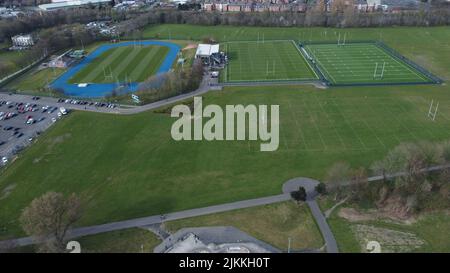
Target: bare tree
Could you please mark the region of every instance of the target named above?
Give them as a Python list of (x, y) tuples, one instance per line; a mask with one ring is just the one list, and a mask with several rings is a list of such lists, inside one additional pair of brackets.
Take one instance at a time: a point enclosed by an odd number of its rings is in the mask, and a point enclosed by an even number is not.
[(81, 214), (79, 198), (74, 194), (72, 194), (66, 198), (62, 193), (49, 192), (39, 197), (34, 199), (28, 207), (23, 212), (20, 218), (20, 221), (25, 232), (32, 237), (42, 243), (39, 250), (43, 252), (64, 252), (67, 236), (67, 232), (72, 225), (80, 218)]
[(342, 192), (342, 188), (344, 183), (349, 181), (351, 177), (351, 169), (349, 164), (345, 162), (338, 162), (334, 164), (333, 164), (329, 170), (328, 170), (326, 178), (328, 188), (329, 188), (330, 192), (335, 192), (336, 194), (336, 199), (340, 199)]

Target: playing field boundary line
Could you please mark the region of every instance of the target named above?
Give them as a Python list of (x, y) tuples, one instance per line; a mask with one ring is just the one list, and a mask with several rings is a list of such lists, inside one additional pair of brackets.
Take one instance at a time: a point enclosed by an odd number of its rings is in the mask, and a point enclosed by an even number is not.
[[(320, 41), (314, 42), (308, 41), (300, 42), (300, 47), (304, 48), (309, 55), (310, 53), (313, 59), (311, 60), (304, 56), (320, 74), (323, 74), (328, 84), (334, 86), (373, 86), (396, 85), (440, 84), (444, 82), (424, 68), (395, 51), (382, 42), (374, 40), (353, 40), (342, 46), (342, 48), (349, 47), (358, 50), (351, 45), (372, 45), (380, 55), (369, 55), (376, 59), (380, 58), (387, 61), (391, 60), (395, 64), (392, 71), (402, 72), (401, 68), (409, 73), (403, 75), (398, 73), (395, 78), (387, 77), (382, 81), (377, 81), (373, 82), (370, 78), (364, 81), (364, 77), (356, 75), (352, 76), (352, 72), (347, 70), (349, 77), (340, 80), (333, 76), (333, 74), (339, 74), (341, 79), (344, 73), (340, 73), (341, 69), (334, 67), (332, 63), (341, 63), (345, 65), (345, 61), (356, 61), (352, 58), (342, 59), (342, 56), (332, 56), (334, 50), (325, 48), (325, 54), (321, 51), (315, 52), (310, 46), (332, 46), (337, 43), (334, 41)], [(355, 77), (362, 79), (358, 82), (351, 80)], [(327, 67), (329, 63), (332, 69), (329, 71)], [(327, 66), (321, 61), (326, 59)], [(361, 70), (353, 67), (350, 69), (357, 69), (358, 73)], [(371, 64), (367, 61), (363, 61), (368, 65)], [(361, 62), (356, 62), (357, 67)], [(361, 61), (367, 58), (360, 58)], [(326, 52), (330, 53), (328, 56)], [(365, 71), (369, 71), (367, 68)], [(408, 76), (410, 74), (410, 80)]]
[(317, 76), (297, 47), (294, 40), (290, 39), (285, 39), (281, 40), (268, 40), (263, 43), (262, 41), (229, 41), (221, 43), (221, 47), (225, 49), (228, 53), (230, 61), (226, 68), (225, 77), (221, 77), (220, 82), (222, 84), (240, 82), (266, 82), (289, 81), (295, 84), (298, 81), (305, 81), (318, 80)]
[(300, 124), (298, 122), (296, 117), (295, 116), (293, 110), (295, 109), (292, 106), (291, 102), (288, 99), (288, 106), (295, 122), (297, 126), (298, 130), (300, 134), (301, 139), (305, 148), (308, 149), (305, 137), (303, 133), (303, 131)]
[(216, 86), (220, 86), (224, 87), (229, 86), (237, 86), (237, 87), (241, 86), (245, 87), (246, 86), (266, 86), (287, 85), (319, 85), (317, 84), (323, 85), (323, 82), (318, 80), (293, 80), (295, 81), (289, 80), (276, 80), (260, 81), (256, 81), (252, 80), (254, 81), (240, 81), (224, 82), (216, 84)]
[(339, 114), (343, 117), (344, 122), (348, 125), (355, 135), (356, 137), (362, 145), (365, 150), (369, 149), (368, 148), (362, 140), (356, 131), (348, 120), (348, 119), (343, 113), (340, 109), (339, 105), (336, 102), (334, 98), (331, 99), (332, 102), (338, 110)]
[(322, 111), (325, 115), (327, 119), (329, 124), (332, 125), (333, 128), (340, 141), (344, 148), (345, 149), (347, 149), (347, 146), (343, 140), (342, 136), (341, 135), (337, 129), (336, 125), (335, 124), (331, 119), (328, 112), (326, 111), (322, 105), (320, 100), (314, 94), (314, 97)]
[(309, 109), (305, 101), (303, 99), (303, 105), (307, 115), (313, 122), (314, 126), (316, 129), (322, 144), (324, 150), (328, 150), (327, 147), (327, 146), (323, 138), (319, 128), (315, 119), (314, 120), (314, 116), (311, 114)]
[(294, 45), (294, 46), (307, 64), (308, 66), (314, 74), (318, 80), (319, 79), (320, 79), (319, 75), (317, 73), (310, 63), (304, 55), (301, 50), (298, 46), (296, 42), (293, 39), (292, 42)]
[(444, 82), (442, 79), (436, 76), (428, 70), (417, 64), (408, 58), (405, 57), (381, 41), (376, 41), (375, 43), (380, 47), (391, 55), (402, 61), (414, 69), (418, 71), (426, 76), (430, 79), (436, 84), (440, 84)]

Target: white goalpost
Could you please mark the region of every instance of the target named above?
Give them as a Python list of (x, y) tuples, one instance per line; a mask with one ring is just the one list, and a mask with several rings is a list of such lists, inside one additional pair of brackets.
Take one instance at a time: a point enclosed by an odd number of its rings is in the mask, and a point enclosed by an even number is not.
[[(373, 79), (383, 79), (384, 75), (385, 68), (386, 62), (383, 62), (383, 64), (379, 66), (378, 63), (379, 62), (376, 62), (373, 76)], [(379, 72), (377, 71), (382, 70)]]
[(103, 67), (104, 77), (105, 80), (113, 80), (113, 76), (110, 66), (109, 69), (109, 73), (106, 72), (105, 67)]
[(346, 43), (346, 34), (348, 33), (344, 33), (344, 35), (342, 41), (341, 40), (341, 33), (339, 33), (338, 38), (337, 45), (340, 46), (344, 46)]
[(272, 68), (273, 69), (269, 70), (269, 61), (266, 62), (266, 76), (273, 75), (275, 75), (276, 67), (275, 60), (273, 60), (272, 64)]
[(429, 109), (428, 114), (427, 116), (433, 121), (435, 121), (436, 116), (438, 111), (439, 103), (440, 102), (437, 102), (435, 108), (433, 108), (434, 104), (434, 100), (432, 100), (430, 104), (430, 105)]

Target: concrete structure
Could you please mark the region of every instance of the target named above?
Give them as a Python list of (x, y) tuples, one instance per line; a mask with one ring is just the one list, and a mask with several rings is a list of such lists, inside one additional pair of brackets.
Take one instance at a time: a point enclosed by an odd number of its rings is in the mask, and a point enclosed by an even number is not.
[(229, 226), (220, 226), (217, 227), (184, 228), (166, 238), (163, 242), (154, 249), (154, 253), (280, 253), (280, 250), (249, 235), (236, 228)]
[(112, 0), (73, 0), (71, 1), (67, 1), (55, 2), (47, 4), (42, 4), (38, 6), (40, 10), (49, 11), (61, 9), (75, 8), (88, 5), (108, 5), (112, 3)]

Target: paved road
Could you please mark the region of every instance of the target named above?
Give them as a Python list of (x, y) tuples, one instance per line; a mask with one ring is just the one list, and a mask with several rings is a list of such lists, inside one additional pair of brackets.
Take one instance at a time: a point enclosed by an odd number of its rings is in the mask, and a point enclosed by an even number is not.
[(286, 182), (283, 186), (283, 192), (286, 194), (299, 189), (299, 187), (304, 187), (307, 194), (307, 198), (306, 202), (309, 207), (314, 218), (325, 241), (326, 247), (328, 253), (339, 253), (337, 243), (324, 215), (321, 211), (315, 199), (318, 194), (315, 189), (319, 182), (309, 178), (299, 177), (290, 180)]
[[(161, 215), (157, 215), (123, 221), (114, 222), (106, 224), (84, 227), (73, 229), (70, 233), (69, 238), (75, 238), (88, 235), (92, 235), (112, 231), (125, 229), (135, 227), (141, 227), (164, 222), (204, 215), (218, 213), (233, 210), (271, 204), (290, 200), (290, 194), (281, 194), (272, 196), (224, 204), (176, 212), (167, 214), (162, 217)], [(26, 237), (22, 238), (3, 241), (0, 242), (0, 248), (9, 248), (13, 246), (24, 246), (36, 243), (32, 239), (31, 237)]]
[[(297, 190), (301, 186), (305, 188), (307, 193), (307, 204), (311, 210), (313, 216), (318, 225), (326, 244), (327, 252), (332, 253), (338, 253), (338, 248), (335, 239), (327, 223), (325, 218), (315, 200), (317, 193), (314, 188), (319, 182), (309, 178), (295, 178), (286, 182), (283, 186), (283, 194), (260, 198), (241, 201), (206, 207), (176, 212), (163, 215), (156, 215), (128, 220), (115, 222), (99, 225), (78, 228), (71, 230), (69, 238), (75, 238), (90, 235), (136, 227), (143, 227), (151, 225), (159, 224), (166, 221), (170, 221), (199, 216), (258, 206), (277, 203), (290, 200), (291, 199), (290, 192)], [(14, 239), (0, 242), (0, 248), (10, 248), (13, 246), (24, 246), (36, 243), (31, 237), (23, 237), (25, 238)]]
[(34, 103), (38, 103), (42, 105), (46, 105), (60, 107), (65, 107), (66, 109), (84, 111), (104, 113), (129, 115), (130, 114), (135, 114), (159, 108), (160, 107), (172, 104), (186, 99), (204, 94), (212, 90), (220, 90), (221, 88), (217, 86), (209, 86), (211, 79), (209, 76), (205, 76), (202, 81), (198, 89), (192, 92), (180, 95), (159, 101), (141, 106), (121, 105), (115, 108), (111, 108), (80, 105), (74, 104), (58, 103), (58, 98), (48, 97), (41, 97), (38, 101), (32, 100), (33, 96), (17, 94), (0, 93), (0, 100), (12, 101), (13, 102)]

